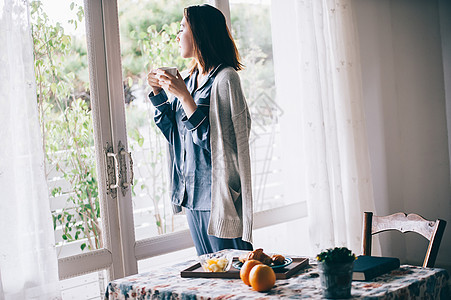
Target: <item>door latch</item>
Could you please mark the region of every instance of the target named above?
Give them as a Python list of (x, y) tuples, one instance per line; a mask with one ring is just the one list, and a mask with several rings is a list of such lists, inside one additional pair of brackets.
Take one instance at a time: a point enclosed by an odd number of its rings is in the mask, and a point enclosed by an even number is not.
[[(118, 153), (115, 153), (113, 147), (107, 145), (105, 149), (106, 160), (107, 162), (106, 166), (107, 176), (106, 184), (107, 188), (107, 193), (111, 195), (113, 198), (117, 197), (117, 191), (120, 187), (123, 196), (125, 196), (126, 192), (133, 184), (134, 178), (133, 165), (133, 161), (131, 153), (126, 151), (124, 146), (120, 140), (118, 146)], [(127, 167), (127, 157), (129, 162), (129, 170), (130, 176), (128, 176)]]

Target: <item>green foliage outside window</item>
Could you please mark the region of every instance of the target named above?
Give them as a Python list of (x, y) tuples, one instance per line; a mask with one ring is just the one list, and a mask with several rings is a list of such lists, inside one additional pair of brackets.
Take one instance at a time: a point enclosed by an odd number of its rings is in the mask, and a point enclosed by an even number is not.
[[(46, 161), (46, 177), (57, 172), (69, 183), (70, 187), (55, 186), (51, 192), (52, 197), (65, 195), (67, 200), (64, 208), (52, 211), (54, 229), (61, 225), (62, 231), (62, 240), (69, 242), (84, 238), (88, 242), (81, 244), (81, 249), (97, 249), (102, 247), (101, 228), (98, 221), (100, 210), (95, 166), (92, 130), (92, 120), (90, 114), (90, 108), (88, 83), (83, 75), (88, 67), (80, 57), (87, 55), (77, 47), (72, 38), (64, 33), (64, 28), (59, 24), (51, 25), (40, 1), (32, 1), (30, 5), (32, 34), (33, 41), (38, 104), (43, 143)], [(70, 21), (75, 27), (83, 20), (83, 7), (76, 7), (73, 2), (70, 7), (75, 12), (76, 18)]]

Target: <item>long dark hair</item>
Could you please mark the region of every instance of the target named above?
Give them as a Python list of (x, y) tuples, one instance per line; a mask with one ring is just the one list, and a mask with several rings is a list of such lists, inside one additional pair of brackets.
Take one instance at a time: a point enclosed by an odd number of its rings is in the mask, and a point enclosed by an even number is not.
[[(204, 71), (209, 71), (217, 66), (221, 64), (232, 67), (237, 71), (242, 69), (243, 65), (241, 64), (239, 54), (234, 41), (226, 24), (225, 18), (221, 11), (210, 5), (204, 4), (186, 7), (184, 11), (184, 15), (193, 35), (195, 52), (198, 60)], [(196, 69), (196, 63), (194, 59), (191, 63), (191, 73)]]

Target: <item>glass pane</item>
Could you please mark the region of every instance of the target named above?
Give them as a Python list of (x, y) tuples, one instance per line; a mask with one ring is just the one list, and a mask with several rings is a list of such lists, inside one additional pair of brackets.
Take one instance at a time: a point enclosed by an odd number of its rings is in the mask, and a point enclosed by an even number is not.
[(59, 257), (72, 255), (91, 250), (102, 248), (102, 238), (95, 156), (89, 85), (87, 52), (84, 22), (83, 0), (64, 1), (52, 0), (30, 1), (30, 9), (34, 47), (35, 69), (37, 88), (37, 95), (45, 159), (46, 174), (50, 197), (50, 202)]
[[(254, 246), (264, 249), (266, 253), (272, 253), (301, 254), (305, 255), (310, 252), (310, 246), (309, 242), (300, 242), (303, 241), (309, 241), (309, 231), (304, 229), (308, 228), (308, 218), (301, 218), (296, 220), (284, 223), (282, 223), (254, 230)], [(315, 253), (310, 254), (315, 256)]]
[(230, 0), (230, 9), (232, 28), (232, 34), (235, 40), (245, 68), (240, 73), (243, 89), (250, 108), (252, 117), (251, 150), (253, 181), (254, 211), (259, 211), (287, 204), (294, 201), (284, 197), (282, 169), (279, 120), (284, 114), (275, 100), (276, 94), (274, 76), (270, 14), (270, 1), (248, 1)]
[(103, 270), (95, 272), (60, 281), (60, 288), (61, 292), (62, 300), (78, 300), (82, 299), (91, 300), (100, 300), (104, 299), (105, 290), (108, 283), (106, 271)]
[(129, 148), (132, 152), (134, 163), (134, 183), (132, 191), (133, 209), (136, 241), (147, 238), (188, 228), (184, 215), (173, 216), (169, 197), (166, 152), (166, 141), (153, 121), (154, 109), (147, 97), (150, 91), (146, 79), (148, 71), (153, 67), (174, 66), (183, 71), (189, 61), (180, 57), (178, 44), (175, 40), (183, 14), (183, 8), (193, 4), (199, 4), (199, 1), (173, 1), (149, 0), (145, 1), (125, 0), (119, 0), (118, 4), (122, 62), (125, 93), (127, 131)]

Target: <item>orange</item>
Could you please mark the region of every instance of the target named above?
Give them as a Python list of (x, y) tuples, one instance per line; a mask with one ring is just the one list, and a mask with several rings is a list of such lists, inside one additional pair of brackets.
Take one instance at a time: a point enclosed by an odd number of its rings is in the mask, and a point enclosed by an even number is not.
[(274, 270), (270, 267), (266, 265), (262, 264), (261, 265), (257, 265), (252, 268), (249, 277), (250, 284), (253, 289), (260, 292), (267, 291), (271, 289), (274, 285), (276, 280), (276, 276)]
[(249, 275), (253, 267), (259, 264), (263, 264), (259, 261), (250, 259), (252, 260), (247, 260), (242, 266), (240, 272), (240, 277), (245, 284), (249, 286), (250, 286), (249, 277)]

